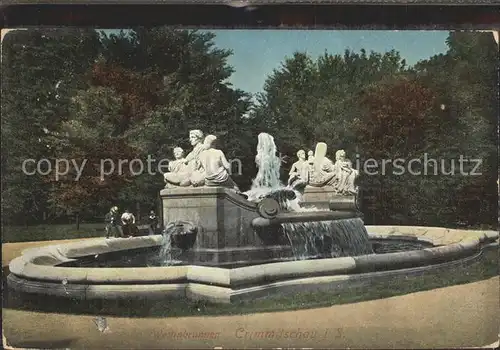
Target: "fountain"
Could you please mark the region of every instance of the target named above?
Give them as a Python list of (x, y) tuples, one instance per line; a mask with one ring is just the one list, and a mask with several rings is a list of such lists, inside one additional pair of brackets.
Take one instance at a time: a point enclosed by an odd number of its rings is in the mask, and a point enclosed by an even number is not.
[[(270, 134), (262, 133), (258, 135), (257, 153), (255, 159), (258, 171), (250, 190), (244, 193), (240, 193), (232, 187), (214, 186), (170, 186), (160, 192), (163, 202), (165, 226), (181, 221), (199, 229), (195, 239), (191, 239), (191, 244), (182, 248), (175, 244), (171, 248), (176, 251), (176, 258), (184, 263), (208, 266), (243, 265), (289, 260), (316, 258), (321, 257), (326, 258), (373, 253), (369, 240), (353, 198), (349, 201), (339, 201), (340, 206), (336, 207), (336, 202), (327, 198), (322, 198), (329, 209), (308, 208), (301, 205), (302, 193), (294, 187), (282, 185), (279, 177), (281, 162), (278, 156), (274, 139)], [(313, 241), (321, 241), (321, 245), (330, 247), (328, 251), (323, 249), (320, 255)], [(178, 235), (174, 232), (169, 234)]]
[(358, 284), (366, 285), (375, 279), (405, 278), (409, 275), (453, 270), (481, 259), (485, 247), (499, 239), (497, 231), (472, 231), (427, 227), (365, 227), (358, 205), (356, 178), (358, 173), (346, 158), (344, 150), (337, 151), (335, 163), (326, 157), (326, 144), (319, 142), (313, 157), (307, 160), (302, 156), (294, 165), (287, 185), (282, 184), (279, 177), (281, 164), (273, 137), (265, 133), (259, 133), (256, 160), (258, 172), (249, 191), (241, 192), (229, 175), (229, 164), (223, 152), (215, 147), (216, 136), (209, 135), (204, 139), (201, 130), (192, 130), (189, 135), (193, 150), (184, 158), (182, 152), (177, 152), (175, 163), (164, 176), (166, 185), (160, 193), (163, 205), (164, 235), (111, 239), (99, 238), (80, 242), (29, 249), (10, 263), (9, 287), (19, 292), (85, 299), (162, 298), (166, 297), (200, 299), (223, 303), (314, 291), (330, 291)]

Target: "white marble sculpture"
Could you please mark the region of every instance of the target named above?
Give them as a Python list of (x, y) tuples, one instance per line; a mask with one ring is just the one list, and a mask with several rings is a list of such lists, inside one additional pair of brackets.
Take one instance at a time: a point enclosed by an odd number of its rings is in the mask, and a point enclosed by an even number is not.
[(172, 167), (172, 171), (169, 165), (169, 172), (164, 174), (164, 179), (166, 184), (166, 188), (179, 186), (184, 187), (190, 186), (194, 183), (198, 185), (201, 181), (199, 172), (196, 172), (199, 167), (199, 154), (205, 149), (203, 143), (203, 132), (200, 130), (191, 130), (189, 133), (189, 140), (194, 149), (182, 160), (176, 158), (176, 162)]
[(334, 171), (336, 174), (337, 181), (336, 186), (336, 190), (339, 194), (343, 194), (348, 195), (356, 194), (358, 190), (357, 186), (355, 185), (355, 181), (359, 174), (359, 172), (357, 169), (353, 169), (352, 164), (350, 160), (346, 158), (346, 152), (343, 150), (338, 150), (336, 153), (336, 161), (334, 165)]
[(175, 147), (173, 151), (174, 156), (175, 160), (174, 161), (170, 161), (168, 167), (169, 172), (178, 173), (182, 173), (186, 168), (185, 160), (184, 155), (184, 151), (183, 149), (179, 147)]
[(169, 172), (164, 174), (164, 178), (166, 184), (165, 188), (180, 187), (220, 186), (233, 189), (239, 193), (238, 187), (230, 176), (230, 165), (223, 152), (215, 147), (215, 143), (218, 138), (214, 135), (208, 135), (203, 139), (203, 132), (199, 130), (191, 130), (189, 134), (189, 139), (193, 149), (185, 158), (183, 157), (184, 151), (179, 147), (174, 148), (174, 154), (175, 160), (170, 162), (168, 168)]
[(230, 188), (239, 191), (239, 188), (230, 176), (230, 164), (226, 158), (225, 154), (219, 149), (215, 149), (215, 143), (218, 138), (214, 135), (209, 135), (205, 138), (204, 145), (204, 149), (199, 156), (199, 163), (200, 167), (197, 170), (204, 180), (204, 185), (209, 186), (218, 186)]

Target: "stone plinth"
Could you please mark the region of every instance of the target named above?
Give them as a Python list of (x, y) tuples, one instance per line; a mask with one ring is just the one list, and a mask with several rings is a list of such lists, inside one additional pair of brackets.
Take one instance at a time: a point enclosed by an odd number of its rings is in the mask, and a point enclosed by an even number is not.
[[(307, 186), (303, 193), (303, 199), (302, 206), (314, 206), (319, 209), (324, 210), (332, 210), (336, 209), (341, 210), (345, 210), (344, 206), (349, 203), (357, 204), (357, 199), (355, 195), (350, 196), (342, 195), (338, 194), (333, 187), (328, 186), (320, 187)], [(335, 208), (336, 202), (339, 207)]]
[(207, 265), (242, 264), (252, 261), (266, 262), (291, 256), (291, 247), (279, 244), (272, 246), (266, 245), (254, 230), (251, 225), (252, 220), (260, 216), (257, 211), (257, 205), (229, 189), (221, 187), (180, 187), (169, 189), (163, 189), (160, 193), (163, 205), (163, 221), (165, 228), (170, 222), (185, 221), (193, 223), (198, 229), (196, 240), (192, 248), (187, 250), (180, 255), (180, 259), (186, 262)]

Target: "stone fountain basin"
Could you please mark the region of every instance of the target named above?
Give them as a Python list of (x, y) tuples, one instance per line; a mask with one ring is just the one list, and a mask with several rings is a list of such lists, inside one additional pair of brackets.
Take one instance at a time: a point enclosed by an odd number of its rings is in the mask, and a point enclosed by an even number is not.
[(382, 226), (366, 226), (370, 238), (380, 240), (392, 239), (431, 242), (434, 247), (411, 251), (338, 258), (281, 262), (234, 268), (222, 268), (190, 265), (162, 267), (116, 268), (79, 268), (54, 266), (59, 264), (74, 261), (81, 257), (140, 248), (156, 247), (162, 243), (161, 235), (120, 239), (108, 239), (100, 238), (71, 243), (28, 249), (10, 263), (8, 281), (10, 288), (22, 292), (81, 299), (174, 298), (184, 298), (224, 303), (263, 298), (270, 296), (319, 291), (329, 291), (347, 288), (389, 278), (401, 278), (430, 271), (447, 270), (451, 271), (459, 265), (471, 263), (481, 258), (483, 247), (489, 243), (498, 242), (498, 232), (448, 229), (432, 227)]

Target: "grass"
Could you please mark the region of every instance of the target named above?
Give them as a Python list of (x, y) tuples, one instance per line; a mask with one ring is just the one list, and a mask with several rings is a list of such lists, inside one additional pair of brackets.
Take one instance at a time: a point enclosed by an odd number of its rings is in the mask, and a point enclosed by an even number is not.
[(62, 224), (58, 225), (50, 224), (45, 224), (30, 226), (8, 226), (2, 227), (2, 243), (24, 242), (56, 240), (75, 239), (105, 236), (105, 223), (82, 223), (77, 231), (76, 224)]
[(456, 267), (451, 274), (449, 270), (441, 272), (431, 272), (418, 276), (413, 276), (401, 281), (401, 277), (390, 280), (375, 282), (368, 286), (356, 287), (337, 292), (322, 292), (306, 293), (285, 297), (269, 297), (264, 299), (232, 304), (216, 304), (204, 301), (174, 300), (169, 299), (157, 301), (142, 300), (112, 301), (90, 301), (72, 300), (32, 296), (21, 298), (17, 296), (4, 297), (4, 307), (51, 312), (78, 314), (112, 315), (126, 317), (168, 317), (231, 315), (264, 312), (273, 312), (321, 307), (379, 299), (450, 286), (480, 281), (494, 277), (499, 275), (498, 252), (494, 249), (486, 250), (483, 259), (469, 266)]

